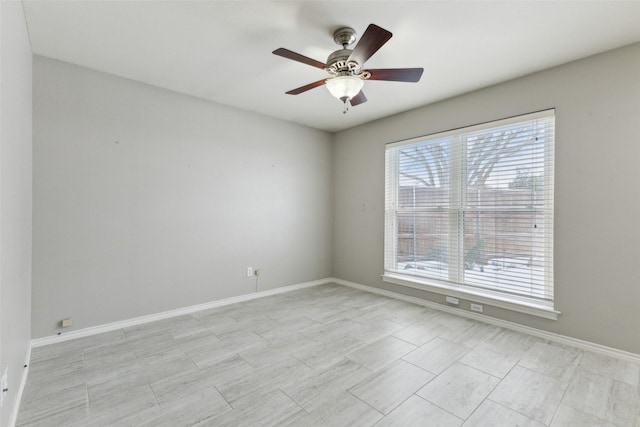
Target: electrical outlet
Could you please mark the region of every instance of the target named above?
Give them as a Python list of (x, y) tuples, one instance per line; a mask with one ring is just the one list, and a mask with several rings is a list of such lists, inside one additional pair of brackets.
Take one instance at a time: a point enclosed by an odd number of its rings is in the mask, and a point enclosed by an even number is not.
[(72, 320), (71, 318), (61, 319), (61, 327), (64, 328), (72, 326)]
[(446, 302), (450, 304), (457, 305), (459, 304), (459, 299), (454, 297), (448, 296), (446, 296)]
[(471, 303), (470, 306), (471, 311), (473, 311), (481, 313), (483, 312), (483, 306), (480, 304)]
[(254, 272), (253, 267), (247, 267), (247, 277), (252, 277), (254, 276)]
[(254, 271), (254, 275), (257, 276), (261, 275), (260, 274), (260, 269), (255, 269)]
[(6, 367), (1, 378), (0, 379), (0, 407), (2, 407), (4, 403), (4, 399), (8, 390), (8, 367)]

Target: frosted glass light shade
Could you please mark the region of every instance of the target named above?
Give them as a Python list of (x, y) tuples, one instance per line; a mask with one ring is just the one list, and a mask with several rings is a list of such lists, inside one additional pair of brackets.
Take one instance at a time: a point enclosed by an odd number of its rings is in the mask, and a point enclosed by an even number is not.
[(360, 92), (364, 84), (363, 80), (354, 76), (339, 76), (326, 81), (326, 87), (333, 96), (345, 102), (345, 99), (350, 100)]

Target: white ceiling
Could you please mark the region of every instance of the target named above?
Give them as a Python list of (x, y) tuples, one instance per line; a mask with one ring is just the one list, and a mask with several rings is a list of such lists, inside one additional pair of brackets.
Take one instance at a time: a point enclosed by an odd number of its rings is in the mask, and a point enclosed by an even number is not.
[[(42, 55), (228, 105), (328, 131), (336, 131), (608, 50), (640, 41), (640, 1), (269, 1), (169, 1), (23, 0), (33, 52)], [(360, 35), (371, 22), (392, 32), (394, 37), (366, 63), (365, 68), (390, 68), (423, 67), (425, 71), (419, 83), (368, 81), (363, 88), (369, 100), (342, 115), (342, 104), (321, 87), (297, 96), (285, 95), (286, 91), (328, 76), (322, 70), (273, 55), (273, 49), (284, 47), (323, 62), (332, 51), (338, 49), (332, 38), (333, 31), (342, 26), (352, 26)]]

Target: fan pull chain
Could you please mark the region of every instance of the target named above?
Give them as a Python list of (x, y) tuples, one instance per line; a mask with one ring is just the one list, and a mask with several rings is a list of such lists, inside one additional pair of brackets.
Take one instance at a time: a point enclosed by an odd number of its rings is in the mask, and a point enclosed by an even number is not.
[(343, 113), (344, 114), (345, 114), (349, 111), (349, 107), (346, 97), (343, 101), (344, 106)]

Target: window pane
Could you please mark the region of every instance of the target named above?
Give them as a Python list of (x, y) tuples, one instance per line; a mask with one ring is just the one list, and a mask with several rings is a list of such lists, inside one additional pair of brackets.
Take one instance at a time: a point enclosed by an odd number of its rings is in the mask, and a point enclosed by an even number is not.
[(464, 243), (465, 247), (464, 260), (464, 284), (521, 295), (539, 298), (546, 298), (544, 283), (545, 276), (544, 265), (544, 229), (536, 227), (536, 215), (526, 211), (497, 210), (489, 213), (477, 210), (464, 212)]
[(450, 151), (448, 139), (432, 141), (428, 143), (401, 149), (399, 153), (399, 183), (400, 187), (399, 206), (404, 207), (447, 207), (449, 203), (449, 193)]
[(448, 280), (449, 205), (450, 201), (449, 191), (450, 155), (449, 139), (442, 139), (400, 150), (398, 159), (399, 183), (398, 195), (397, 236), (397, 254), (398, 270), (409, 274)]
[(464, 276), (463, 283), (514, 294), (543, 298), (547, 297), (544, 285), (545, 276), (544, 265), (545, 236), (543, 232), (545, 220), (545, 170), (544, 127), (540, 127), (533, 121), (471, 133), (466, 136), (467, 148), (467, 171), (466, 208), (464, 214)]
[(397, 216), (398, 231), (397, 236), (398, 241), (397, 252), (397, 271), (428, 277), (443, 279), (448, 279), (448, 213), (443, 210), (436, 210), (431, 212), (399, 212)]

